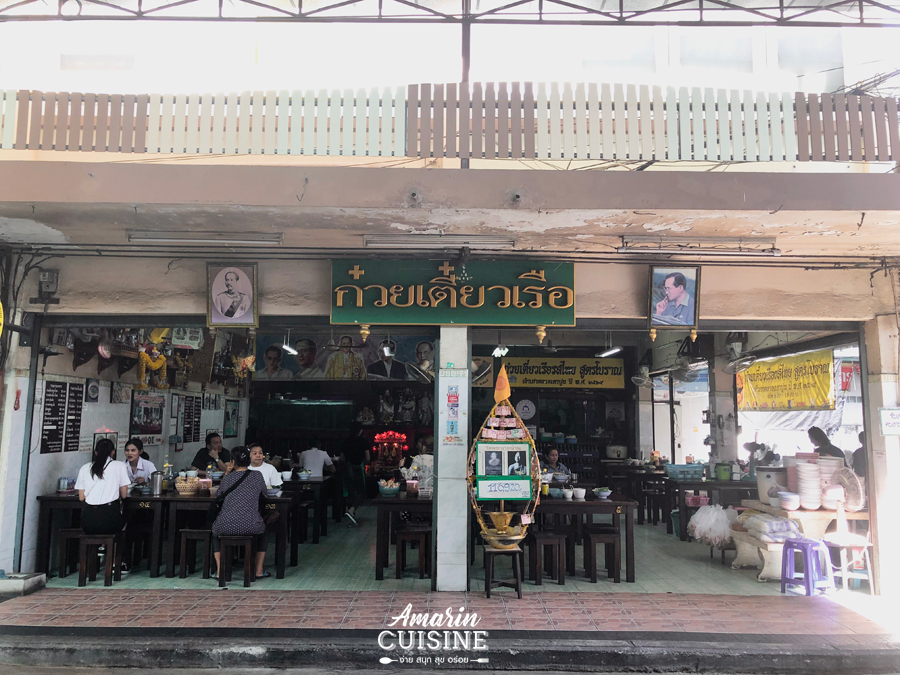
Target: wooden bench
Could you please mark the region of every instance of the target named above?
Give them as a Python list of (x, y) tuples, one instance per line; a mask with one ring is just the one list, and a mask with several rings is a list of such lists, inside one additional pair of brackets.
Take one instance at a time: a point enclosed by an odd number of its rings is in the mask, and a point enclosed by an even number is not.
[(731, 569), (739, 569), (745, 566), (760, 568), (757, 580), (763, 582), (770, 580), (781, 580), (781, 574), (783, 543), (765, 542), (755, 537), (748, 532), (732, 530), (731, 535), (736, 547), (737, 553)]

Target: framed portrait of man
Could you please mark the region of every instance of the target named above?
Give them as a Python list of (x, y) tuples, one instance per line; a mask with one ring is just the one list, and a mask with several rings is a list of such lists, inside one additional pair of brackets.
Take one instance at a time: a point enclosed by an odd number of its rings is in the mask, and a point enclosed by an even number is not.
[(207, 263), (207, 281), (208, 285), (207, 302), (207, 323), (209, 327), (258, 327), (258, 301), (257, 282), (258, 268), (256, 263)]
[(699, 311), (700, 267), (650, 266), (649, 318), (650, 327), (657, 329), (696, 329), (698, 325)]

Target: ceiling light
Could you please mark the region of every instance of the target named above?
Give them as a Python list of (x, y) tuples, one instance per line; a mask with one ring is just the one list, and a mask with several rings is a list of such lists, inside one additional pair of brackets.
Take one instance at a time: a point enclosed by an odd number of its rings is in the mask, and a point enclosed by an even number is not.
[(622, 346), (615, 346), (595, 355), (595, 358), (605, 358), (613, 355), (618, 353), (622, 351)]
[(298, 354), (297, 350), (293, 348), (290, 344), (290, 329), (288, 329), (286, 338), (283, 343), (282, 348), (285, 352), (291, 355), (296, 355)]
[(82, 14), (83, 6), (81, 0), (61, 0), (59, 4), (59, 15), (68, 17), (79, 16)]
[(191, 231), (140, 230), (129, 230), (127, 234), (129, 243), (160, 243), (183, 244), (203, 244), (209, 246), (280, 246), (283, 242), (283, 233), (279, 232), (274, 233), (270, 232), (263, 233), (249, 232)]
[(364, 235), (364, 244), (366, 248), (415, 249), (425, 249), (429, 250), (451, 248), (467, 248), (477, 250), (511, 249), (516, 247), (516, 239), (512, 237), (487, 235), (463, 235), (419, 234), (403, 234)]

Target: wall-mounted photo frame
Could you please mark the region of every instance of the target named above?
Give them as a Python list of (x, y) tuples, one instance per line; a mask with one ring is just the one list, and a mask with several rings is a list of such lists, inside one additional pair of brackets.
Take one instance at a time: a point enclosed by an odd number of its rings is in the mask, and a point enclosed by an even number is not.
[[(102, 432), (100, 433), (93, 433), (93, 442), (92, 451), (96, 446), (98, 441), (102, 439), (107, 439), (111, 440), (118, 450), (118, 432)], [(122, 461), (124, 461), (124, 457), (118, 458)]]
[(530, 445), (526, 442), (480, 442), (477, 447), (476, 464), (476, 475), (488, 477), (514, 476), (531, 478)]
[(258, 302), (257, 283), (258, 267), (256, 263), (207, 263), (207, 326), (212, 327), (258, 327)]
[(650, 266), (650, 284), (648, 315), (650, 328), (659, 329), (697, 329), (699, 314), (700, 266)]

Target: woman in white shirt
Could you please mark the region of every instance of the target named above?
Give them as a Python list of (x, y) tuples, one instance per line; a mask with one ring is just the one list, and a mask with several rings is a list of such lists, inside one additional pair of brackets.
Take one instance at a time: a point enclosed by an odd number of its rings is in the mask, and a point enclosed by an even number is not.
[(126, 467), (129, 479), (135, 483), (149, 483), (150, 475), (157, 470), (154, 464), (148, 459), (142, 458), (143, 446), (141, 439), (137, 438), (130, 438), (125, 445)]
[(277, 487), (282, 485), (282, 478), (280, 472), (275, 469), (271, 464), (265, 462), (265, 456), (262, 447), (258, 444), (252, 444), (249, 446), (251, 463), (248, 469), (260, 472), (265, 480), (265, 484), (270, 487)]
[(93, 462), (83, 465), (79, 472), (75, 487), (78, 491), (80, 500), (86, 503), (82, 511), (82, 528), (86, 534), (113, 534), (122, 530), (126, 522), (121, 510), (120, 500), (127, 496), (130, 480), (124, 463), (111, 460), (116, 447), (110, 439), (100, 439), (96, 445), (93, 456)]

